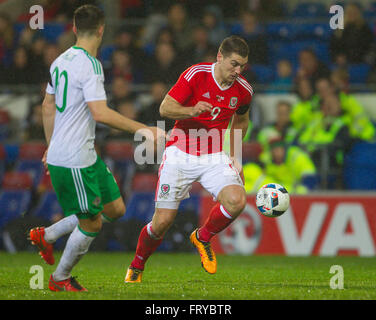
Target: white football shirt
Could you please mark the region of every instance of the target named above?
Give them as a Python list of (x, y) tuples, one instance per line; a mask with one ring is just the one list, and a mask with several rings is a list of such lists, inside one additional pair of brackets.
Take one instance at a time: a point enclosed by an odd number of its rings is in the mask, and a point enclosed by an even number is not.
[(89, 55), (87, 51), (82, 48), (73, 46), (60, 55), (52, 64), (50, 68), (51, 81), (47, 86), (46, 92), (55, 96), (56, 112), (55, 117), (54, 128), (49, 147), (47, 157), (47, 163), (52, 165), (73, 168), (82, 168), (90, 166), (95, 163), (97, 156), (94, 146), (95, 132), (96, 124), (88, 107), (86, 102), (102, 100), (106, 100), (106, 94), (104, 88), (104, 78), (102, 65), (97, 59)]

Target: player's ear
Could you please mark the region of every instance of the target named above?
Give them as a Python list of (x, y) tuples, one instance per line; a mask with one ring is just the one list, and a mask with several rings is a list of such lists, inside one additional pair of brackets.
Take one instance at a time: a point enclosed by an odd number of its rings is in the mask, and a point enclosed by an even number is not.
[(101, 25), (98, 30), (98, 36), (101, 37), (103, 36), (104, 30), (105, 25)]
[(218, 50), (217, 57), (217, 62), (221, 62), (223, 60), (223, 56), (221, 52), (219, 51)]
[(74, 34), (77, 35), (77, 29), (74, 23), (72, 29)]

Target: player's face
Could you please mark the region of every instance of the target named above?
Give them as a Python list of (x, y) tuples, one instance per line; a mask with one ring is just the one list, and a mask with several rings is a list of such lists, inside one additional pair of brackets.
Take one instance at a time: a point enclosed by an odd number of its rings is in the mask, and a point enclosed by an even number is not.
[(226, 57), (220, 54), (218, 56), (218, 62), (220, 67), (221, 73), (223, 80), (230, 83), (234, 81), (244, 70), (248, 62), (248, 57), (242, 57), (236, 53), (232, 53), (232, 54)]

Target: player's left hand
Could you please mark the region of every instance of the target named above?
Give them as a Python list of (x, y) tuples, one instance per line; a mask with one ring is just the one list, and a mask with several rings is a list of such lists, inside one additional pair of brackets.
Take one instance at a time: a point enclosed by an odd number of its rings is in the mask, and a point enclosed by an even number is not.
[(47, 162), (46, 161), (48, 149), (47, 149), (44, 154), (42, 158), (42, 162), (46, 170), (46, 174), (48, 175), (50, 174), (48, 168)]

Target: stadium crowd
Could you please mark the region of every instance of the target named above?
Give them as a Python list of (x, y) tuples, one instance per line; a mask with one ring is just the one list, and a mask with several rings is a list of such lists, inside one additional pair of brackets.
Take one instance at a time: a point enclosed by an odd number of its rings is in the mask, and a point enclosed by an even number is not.
[[(149, 125), (155, 125), (157, 120), (165, 120), (167, 132), (175, 122), (161, 117), (158, 110), (160, 103), (170, 87), (187, 67), (198, 62), (215, 62), (216, 49), (223, 38), (231, 34), (241, 35), (250, 46), (249, 64), (244, 74), (257, 93), (294, 94), (299, 98), (296, 104), (283, 99), (276, 104), (276, 121), (272, 124), (254, 121), (258, 117), (250, 117), (250, 129), (244, 140), (243, 161), (247, 192), (253, 193), (266, 182), (279, 182), (292, 193), (305, 193), (310, 189), (351, 189), (343, 178), (344, 159), (358, 141), (375, 142), (375, 126), (351, 90), (360, 85), (363, 91), (369, 90), (376, 82), (376, 51), (375, 32), (370, 14), (376, 13), (376, 5), (362, 6), (353, 2), (345, 5), (345, 28), (332, 31), (328, 25), (328, 5), (300, 1), (294, 8), (289, 8), (280, 1), (205, 1), (205, 6), (199, 1), (159, 1), (117, 0), (120, 25), (112, 37), (106, 38), (98, 57), (104, 68), (109, 105), (126, 116)], [(30, 103), (29, 113), (22, 123), (13, 124), (10, 115), (0, 105), (0, 181), (3, 189), (12, 184), (15, 172), (32, 172), (31, 184), (37, 201), (51, 187), (42, 167), (22, 165), (20, 159), (31, 159), (29, 152), (37, 158), (45, 151), (34, 146), (28, 149), (27, 144), (44, 141), (41, 105), (51, 63), (75, 41), (71, 22), (74, 9), (86, 2), (104, 6), (104, 1), (48, 1), (44, 2), (45, 30), (31, 30), (28, 25), (30, 14), (23, 12), (16, 17), (1, 9), (8, 1), (0, 2), (0, 92), (10, 93), (21, 85), (31, 85), (39, 91), (39, 97)], [(98, 152), (105, 156), (126, 193), (136, 187), (150, 189), (150, 177), (142, 177), (147, 172), (154, 176), (158, 166), (130, 166), (133, 137), (98, 124), (97, 130)], [(322, 182), (322, 169), (326, 174), (326, 182)], [(258, 111), (256, 105), (250, 114)], [(127, 23), (134, 21), (143, 23)]]

